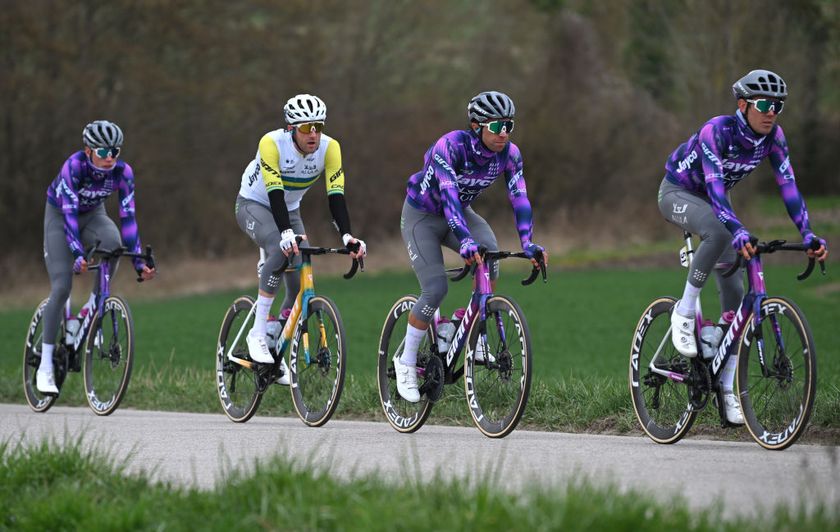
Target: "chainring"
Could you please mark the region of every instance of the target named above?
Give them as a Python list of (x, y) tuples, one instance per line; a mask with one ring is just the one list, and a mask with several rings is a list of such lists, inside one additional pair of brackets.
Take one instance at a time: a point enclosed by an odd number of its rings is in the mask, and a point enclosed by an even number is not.
[(707, 405), (711, 394), (712, 385), (708, 365), (694, 357), (691, 361), (691, 365), (686, 382), (688, 389), (689, 403), (694, 411), (700, 411)]
[(442, 395), (444, 387), (444, 367), (442, 359), (436, 355), (430, 355), (426, 361), (424, 381), (419, 389), (420, 395), (425, 394), (428, 400), (433, 403), (440, 399)]

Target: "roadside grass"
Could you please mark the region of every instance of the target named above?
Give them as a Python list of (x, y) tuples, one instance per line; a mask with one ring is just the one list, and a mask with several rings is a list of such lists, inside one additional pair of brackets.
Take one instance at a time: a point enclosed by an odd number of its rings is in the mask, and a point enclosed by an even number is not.
[[(517, 269), (507, 264), (497, 291), (514, 297), (526, 313), (534, 347), (534, 384), (522, 426), (548, 430), (630, 432), (638, 430), (627, 388), (630, 339), (641, 311), (653, 297), (676, 292), (682, 285), (682, 270), (551, 270), (548, 283), (522, 287), (518, 282), (528, 271), (523, 263)], [(136, 329), (136, 362), (131, 384), (121, 408), (156, 409), (222, 413), (215, 388), (214, 359), (218, 328), (227, 306), (240, 292), (227, 292), (169, 299), (130, 301)], [(347, 331), (348, 377), (336, 417), (383, 420), (375, 380), (378, 342), (383, 319), (392, 302), (403, 294), (417, 291), (416, 281), (411, 273), (386, 273), (375, 275), (362, 274), (350, 281), (332, 277), (316, 278), (316, 290), (337, 302)], [(769, 293), (790, 296), (805, 311), (813, 331), (818, 354), (818, 392), (811, 427), (840, 429), (840, 346), (832, 335), (840, 306), (840, 283), (817, 274), (803, 283), (794, 279), (802, 265), (779, 265), (771, 255), (765, 262)], [(0, 402), (24, 403), (20, 377), (24, 335), (33, 310), (16, 309), (0, 312)], [(434, 408), (430, 423), (471, 424), (464, 398), (462, 382), (446, 388), (445, 396)], [(293, 415), (288, 390), (272, 386), (260, 407), (259, 415)], [(59, 405), (85, 405), (80, 375), (69, 375)], [(470, 285), (452, 282), (443, 308), (448, 314), (468, 300)], [(704, 292), (704, 309), (716, 318), (717, 298), (713, 288)], [(717, 426), (719, 422), (711, 407), (698, 420), (699, 425)]]
[(526, 530), (767, 530), (836, 530), (840, 525), (840, 513), (821, 506), (805, 511), (804, 507), (779, 506), (772, 513), (751, 517), (721, 518), (717, 510), (691, 512), (686, 500), (675, 496), (666, 503), (640, 491), (623, 490), (613, 485), (594, 484), (583, 477), (555, 487), (528, 487), (515, 493), (491, 470), (479, 472), (474, 479), (386, 480), (372, 475), (346, 480), (333, 479), (327, 467), (292, 462), (279, 456), (257, 465), (251, 473), (233, 472), (213, 489), (205, 491), (153, 481), (148, 473), (128, 473), (126, 467), (99, 450), (89, 450), (81, 440), (62, 446), (47, 442), (28, 447), (0, 443), (0, 529), (27, 530), (125, 530), (134, 529), (177, 530), (287, 529), (294, 530), (427, 530), (431, 527), (456, 530), (479, 529)]

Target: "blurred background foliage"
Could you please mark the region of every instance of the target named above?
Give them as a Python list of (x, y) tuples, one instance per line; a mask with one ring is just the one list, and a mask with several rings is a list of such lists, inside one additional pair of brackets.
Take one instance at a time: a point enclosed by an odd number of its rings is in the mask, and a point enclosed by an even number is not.
[[(89, 121), (105, 117), (120, 124), (126, 135), (123, 157), (135, 168), (140, 235), (168, 257), (225, 257), (254, 249), (235, 223), (233, 208), (242, 173), (263, 133), (282, 126), (282, 104), (299, 91), (320, 95), (328, 105), (327, 133), (341, 141), (348, 199), (355, 232), (370, 242), (399, 238), (398, 223), (407, 177), (420, 169), (424, 150), (444, 132), (466, 127), (465, 102), (479, 90), (505, 90), (516, 101), (518, 126), (513, 138), (524, 153), (526, 179), (536, 214), (537, 238), (602, 239), (609, 244), (676, 233), (657, 213), (656, 194), (667, 155), (712, 116), (734, 113), (731, 83), (752, 68), (769, 68), (783, 75), (790, 87), (789, 105), (780, 120), (788, 137), (799, 185), (806, 198), (840, 193), (840, 2), (833, 0), (482, 0), (347, 0), (245, 0), (134, 0), (90, 1), (6, 0), (0, 11), (2, 78), (0, 217), (3, 221), (1, 273), (41, 256), (45, 189), (69, 154), (81, 147), (80, 130)], [(321, 182), (309, 192), (302, 209), (310, 234), (322, 242), (337, 243), (327, 225), (328, 209)], [(476, 203), (479, 211), (502, 226), (513, 225), (503, 187), (495, 186)], [(766, 165), (737, 188), (738, 196), (774, 192), (775, 185)]]

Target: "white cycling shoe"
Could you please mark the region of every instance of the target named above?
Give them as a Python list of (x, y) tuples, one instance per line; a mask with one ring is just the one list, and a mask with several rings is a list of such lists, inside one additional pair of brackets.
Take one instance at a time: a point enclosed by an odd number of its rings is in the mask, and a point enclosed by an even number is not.
[(419, 402), (420, 396), (417, 379), (416, 366), (403, 364), (397, 354), (393, 358), (397, 384), (397, 389), (401, 397), (407, 401), (413, 403)]
[(246, 337), (246, 342), (248, 347), (250, 358), (257, 363), (271, 364), (275, 362), (270, 352), (267, 344), (264, 335), (260, 334), (255, 334), (253, 328)]
[(478, 364), (495, 363), (496, 359), (491, 353), (487, 353), (485, 344), (480, 338), (476, 345), (474, 352), (474, 361)]
[(282, 357), (281, 359), (280, 367), (283, 373), (275, 382), (278, 384), (285, 386), (290, 386), (290, 372), (288, 367), (285, 361)]
[(674, 346), (681, 355), (690, 358), (696, 357), (698, 352), (694, 331), (694, 317), (688, 317), (680, 315), (674, 307), (671, 317), (671, 323), (672, 341)]
[(727, 421), (732, 424), (741, 425), (745, 424), (740, 404), (734, 392), (724, 392), (723, 395), (725, 412)]
[(39, 392), (52, 395), (58, 395), (59, 391), (55, 383), (53, 368), (43, 370), (39, 368), (36, 374), (36, 386)]

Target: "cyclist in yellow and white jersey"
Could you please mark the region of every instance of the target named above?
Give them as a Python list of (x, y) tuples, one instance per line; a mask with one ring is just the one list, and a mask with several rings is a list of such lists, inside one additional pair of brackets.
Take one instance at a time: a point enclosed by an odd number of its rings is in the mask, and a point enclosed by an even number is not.
[[(268, 132), (261, 138), (256, 155), (245, 170), (236, 202), (236, 219), (241, 228), (264, 252), (264, 263), (260, 270), (259, 292), (254, 325), (246, 338), (251, 358), (260, 363), (274, 363), (265, 338), (267, 318), (281, 279), (285, 282), (286, 295), (279, 309), (291, 308), (300, 287), (299, 271), (291, 271), (277, 275), (272, 275), (289, 256), (291, 265), (295, 266), (301, 263), (295, 236), (306, 234), (299, 208), (302, 198), (324, 173), (330, 212), (344, 244), (350, 250), (352, 258), (363, 258), (366, 254), (366, 244), (352, 235), (349, 215), (344, 196), (344, 175), (339, 142), (323, 133), (326, 116), (326, 106), (320, 98), (307, 94), (300, 94), (290, 98), (284, 107), (286, 128)], [(283, 361), (284, 374), (279, 383), (288, 385), (288, 372)]]

